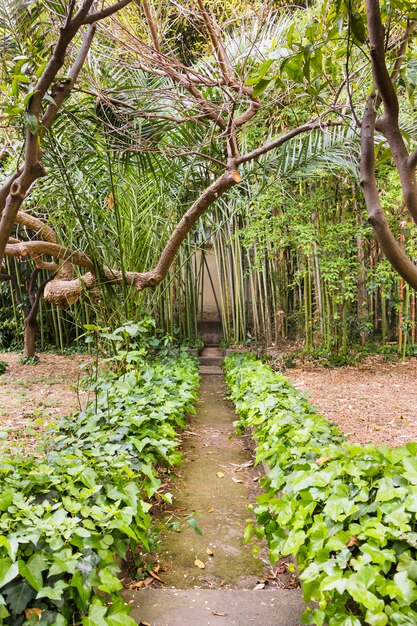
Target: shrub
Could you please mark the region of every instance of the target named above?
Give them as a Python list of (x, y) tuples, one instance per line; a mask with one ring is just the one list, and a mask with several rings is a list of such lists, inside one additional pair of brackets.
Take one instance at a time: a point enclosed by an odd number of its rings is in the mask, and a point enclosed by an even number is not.
[[(176, 465), (180, 462), (175, 428), (184, 426), (184, 412), (193, 412), (198, 380), (197, 363), (189, 355), (173, 358), (159, 358), (140, 364), (121, 376), (110, 372), (95, 385), (96, 398), (86, 409), (60, 423), (51, 448), (43, 458), (12, 457), (2, 450), (0, 466), (0, 623), (13, 625), (50, 624), (56, 626), (79, 623), (85, 625), (134, 626), (135, 622), (128, 616), (129, 610), (118, 595), (122, 585), (118, 578), (119, 568), (116, 560), (125, 558), (128, 549), (151, 550), (155, 545), (155, 533), (149, 513), (152, 496), (160, 489), (161, 483), (157, 476), (157, 464)], [(171, 494), (161, 494), (169, 501)]]
[(251, 428), (257, 441), (257, 462), (265, 461), (269, 468), (263, 483), (265, 490), (255, 509), (258, 527), (247, 531), (265, 535), (269, 544), (271, 560), (276, 560), (279, 556), (293, 554), (297, 559), (305, 601), (317, 603), (306, 610), (302, 623), (335, 626), (386, 625), (417, 624), (417, 444), (411, 443), (391, 450), (385, 446), (362, 446), (348, 444), (336, 426), (318, 414), (308, 401), (293, 388), (287, 379), (248, 355), (232, 355), (225, 360), (227, 381), (240, 418), (237, 423), (238, 429)]

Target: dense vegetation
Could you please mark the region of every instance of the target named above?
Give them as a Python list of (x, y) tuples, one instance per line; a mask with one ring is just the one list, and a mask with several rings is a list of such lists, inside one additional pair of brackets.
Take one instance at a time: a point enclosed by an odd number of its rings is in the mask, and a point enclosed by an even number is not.
[[(157, 549), (157, 536), (150, 511), (157, 498), (170, 501), (171, 496), (162, 489), (158, 473), (158, 466), (172, 467), (181, 463), (176, 429), (183, 428), (185, 412), (193, 413), (198, 376), (195, 360), (187, 354), (143, 358), (133, 342), (131, 349), (118, 352), (110, 364), (118, 373), (109, 370), (97, 378), (93, 386), (94, 398), (84, 410), (61, 421), (50, 434), (47, 447), (31, 455), (24, 451), (10, 454), (8, 442), (2, 438), (0, 453), (0, 623), (16, 626), (38, 623), (62, 626), (73, 623), (127, 626), (136, 623), (128, 617), (128, 611), (119, 594), (122, 584), (118, 577), (121, 562), (129, 552), (137, 576), (146, 575), (143, 555)], [(120, 374), (120, 364), (127, 364), (127, 369)]]
[[(253, 338), (270, 344), (284, 337), (304, 337), (307, 350), (322, 344), (327, 351), (344, 352), (351, 343), (377, 340), (398, 342), (403, 350), (415, 340), (415, 296), (408, 272), (398, 279), (405, 256), (414, 261), (416, 236), (408, 182), (414, 177), (416, 128), (413, 110), (415, 85), (415, 7), (404, 0), (379, 7), (378, 2), (314, 2), (310, 7), (238, 1), (220, 7), (216, 2), (178, 5), (162, 0), (137, 6), (126, 0), (104, 13), (88, 13), (91, 2), (26, 2), (5, 4), (0, 17), (4, 66), (0, 107), (6, 124), (1, 160), (0, 233), (16, 213), (13, 227), (0, 241), (8, 246), (1, 283), (0, 343), (5, 348), (21, 346), (24, 317), (32, 338), (39, 305), (39, 336), (43, 345), (69, 346), (87, 322), (114, 326), (140, 313), (155, 315), (160, 326), (193, 342), (197, 337), (207, 253), (214, 249), (220, 283), (217, 299), (225, 341), (234, 343)], [(361, 117), (370, 114), (367, 100), (374, 79), (373, 93), (380, 93), (374, 109), (385, 113), (374, 124), (379, 135), (361, 136)], [(367, 190), (374, 157), (381, 209), (388, 216), (383, 226)], [(398, 126), (403, 143), (396, 149), (384, 120)], [(74, 43), (63, 60), (52, 52), (56, 44), (68, 46), (67, 38)], [(8, 196), (16, 174), (27, 192)], [(385, 73), (390, 71), (395, 93), (385, 94)], [(41, 175), (26, 164), (29, 154), (40, 163)], [(77, 64), (74, 53), (85, 45), (90, 52)], [(385, 49), (379, 50), (380, 38), (378, 19), (385, 30)], [(217, 183), (220, 187), (206, 203), (206, 191)], [(399, 242), (393, 258), (387, 240)], [(232, 181), (225, 176), (236, 167), (240, 168)], [(368, 51), (378, 49), (378, 62)], [(64, 19), (66, 36), (58, 29)], [(43, 148), (38, 155), (35, 139)]]
[(252, 429), (257, 444), (256, 461), (266, 463), (268, 470), (263, 482), (265, 494), (261, 496), (255, 509), (258, 527), (247, 527), (247, 538), (253, 532), (267, 538), (273, 563), (280, 555), (296, 555), (305, 600), (318, 603), (316, 608), (306, 610), (303, 623), (334, 626), (358, 626), (365, 624), (380, 626), (416, 623), (417, 617), (417, 536), (415, 531), (417, 520), (417, 444), (411, 443), (391, 450), (385, 446), (362, 446), (348, 444), (338, 428), (320, 415), (299, 392), (294, 389), (287, 379), (250, 355), (234, 355), (226, 358), (226, 377), (239, 417), (237, 430)]
[[(155, 540), (149, 511), (158, 492), (157, 464), (175, 465), (179, 460), (175, 431), (195, 399), (196, 364), (182, 352), (174, 358), (152, 351), (173, 339), (199, 345), (198, 322), (203, 316), (204, 282), (211, 282), (226, 343), (258, 342), (268, 347), (286, 338), (301, 339), (306, 352), (317, 350), (345, 358), (352, 345), (376, 340), (413, 353), (416, 336), (417, 244), (417, 129), (415, 112), (417, 10), (412, 0), (314, 0), (296, 5), (279, 1), (127, 0), (6, 0), (0, 4), (1, 69), (0, 112), (0, 349), (24, 349), (25, 358), (33, 358), (36, 344), (71, 349), (87, 328), (90, 348), (103, 337), (114, 352), (107, 375), (93, 378), (94, 401), (80, 415), (64, 420), (39, 456), (19, 456), (0, 449), (0, 622), (15, 624), (129, 624), (126, 608), (120, 600), (117, 557), (153, 550)], [(258, 521), (270, 543), (272, 555), (295, 553), (301, 570), (305, 596), (320, 603), (305, 619), (311, 623), (392, 625), (416, 621), (416, 445), (394, 450), (352, 446), (278, 375), (244, 356), (228, 361), (228, 376), (243, 426), (252, 426), (258, 439), (258, 458), (270, 464), (266, 494), (257, 509)], [(145, 338), (152, 324), (147, 316), (155, 318), (161, 333)], [(214, 253), (215, 269), (209, 272), (208, 256)]]

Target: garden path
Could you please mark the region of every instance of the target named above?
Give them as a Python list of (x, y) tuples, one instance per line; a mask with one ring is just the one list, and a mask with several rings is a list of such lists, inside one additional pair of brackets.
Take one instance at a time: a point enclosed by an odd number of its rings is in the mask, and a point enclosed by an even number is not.
[[(179, 532), (169, 531), (162, 535), (159, 574), (164, 584), (163, 589), (142, 589), (126, 591), (124, 596), (133, 606), (132, 616), (140, 622), (156, 626), (177, 626), (214, 624), (248, 626), (299, 626), (303, 606), (299, 590), (282, 588), (293, 583), (292, 577), (283, 565), (273, 571), (243, 543), (243, 534), (249, 514), (246, 505), (255, 500), (259, 475), (252, 465), (249, 448), (245, 439), (233, 436), (235, 415), (231, 406), (225, 399), (225, 386), (221, 375), (203, 375), (197, 412), (185, 433), (183, 446), (184, 462), (174, 482), (174, 503), (166, 521), (182, 524)], [(187, 522), (191, 517), (197, 521), (202, 534), (197, 534)]]

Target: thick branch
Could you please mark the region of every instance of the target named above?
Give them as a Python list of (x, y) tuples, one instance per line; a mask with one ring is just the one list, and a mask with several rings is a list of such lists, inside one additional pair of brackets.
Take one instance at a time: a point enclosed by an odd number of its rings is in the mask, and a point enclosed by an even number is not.
[(83, 252), (70, 250), (58, 244), (44, 241), (30, 241), (14, 244), (8, 244), (4, 253), (8, 256), (21, 257), (19, 256), (36, 258), (46, 254), (62, 260), (70, 262), (89, 271), (94, 272), (94, 265), (91, 259)]
[(35, 234), (47, 242), (53, 243), (57, 242), (55, 231), (40, 219), (33, 216), (23, 211), (18, 211), (15, 222), (26, 227), (35, 232)]
[(193, 226), (199, 218), (220, 196), (232, 187), (240, 182), (241, 178), (236, 169), (229, 169), (205, 190), (191, 207), (187, 211), (178, 223), (166, 245), (155, 268), (144, 276), (144, 278), (140, 277), (138, 281), (140, 289), (158, 284), (164, 279), (175, 256), (181, 244)]
[(375, 173), (374, 135), (375, 131), (375, 119), (376, 115), (374, 107), (375, 92), (369, 98), (365, 110), (361, 127), (361, 162), (360, 167), (361, 183), (368, 212), (368, 217), (383, 252), (391, 264), (413, 289), (417, 289), (417, 268), (406, 255), (394, 237), (387, 221), (380, 202)]
[(385, 60), (384, 37), (384, 29), (382, 23), (379, 4), (379, 0), (367, 0), (366, 5), (367, 19), (370, 42), (370, 49), (372, 64), (373, 76), (386, 110), (389, 114), (392, 120), (398, 120), (399, 108), (398, 101), (391, 77), (386, 66)]
[(37, 289), (36, 284), (37, 273), (35, 269), (31, 276), (32, 290), (29, 286), (29, 296), (31, 307), (25, 318), (25, 324), (28, 325), (35, 323), (39, 308), (40, 300), (44, 292), (46, 285), (51, 282), (55, 278), (55, 274), (48, 277), (43, 281), (41, 283)]
[[(375, 86), (384, 106), (384, 115), (378, 122), (378, 129), (383, 133), (387, 140), (400, 177), (404, 201), (415, 223), (417, 224), (417, 186), (414, 168), (410, 167), (409, 155), (399, 125), (399, 106), (398, 99), (393, 82), (398, 76), (408, 41), (415, 27), (412, 25), (408, 25), (400, 46), (392, 75), (388, 71), (385, 58), (384, 39), (384, 32), (378, 0), (367, 0), (367, 18), (370, 41), (372, 66)], [(373, 105), (377, 109), (380, 100), (374, 98)]]

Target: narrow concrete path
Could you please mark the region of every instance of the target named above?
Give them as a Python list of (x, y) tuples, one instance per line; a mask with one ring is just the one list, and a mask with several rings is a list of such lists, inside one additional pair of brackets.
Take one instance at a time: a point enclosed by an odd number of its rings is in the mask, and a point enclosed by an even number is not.
[[(243, 536), (249, 514), (245, 506), (256, 499), (258, 473), (250, 465), (250, 455), (242, 438), (235, 438), (233, 422), (236, 418), (231, 405), (224, 397), (226, 391), (222, 375), (207, 375), (202, 377), (197, 415), (193, 417), (184, 435), (183, 450), (184, 462), (173, 485), (173, 506), (164, 521), (180, 525), (180, 531), (165, 531), (161, 537), (160, 558), (161, 569), (159, 574), (164, 584), (164, 589), (141, 589), (124, 592), (124, 597), (133, 606), (132, 617), (151, 626), (196, 626), (219, 623), (225, 626), (236, 624), (240, 626), (299, 626), (303, 605), (299, 590), (275, 589), (253, 590), (263, 573), (265, 563), (253, 555), (252, 548), (244, 544)], [(191, 517), (197, 521), (203, 535), (196, 534), (186, 521)]]
[[(252, 589), (263, 572), (263, 562), (253, 556), (252, 549), (243, 543), (243, 535), (249, 514), (245, 506), (252, 500), (247, 481), (253, 479), (253, 473), (243, 466), (251, 459), (241, 439), (234, 436), (233, 420), (235, 416), (230, 405), (224, 400), (225, 388), (222, 376), (211, 375), (202, 377), (197, 415), (192, 420), (183, 447), (184, 463), (175, 482), (174, 501), (174, 520), (183, 522), (184, 518), (175, 516), (175, 508), (183, 516), (192, 515), (198, 522), (202, 535), (198, 535), (191, 527), (183, 526), (181, 532), (169, 532), (161, 537), (160, 561), (169, 567), (163, 577), (165, 585), (181, 589), (200, 587), (238, 586)], [(206, 568), (202, 569), (195, 565), (196, 558), (204, 564)], [(207, 555), (207, 549), (213, 552), (213, 556)]]

